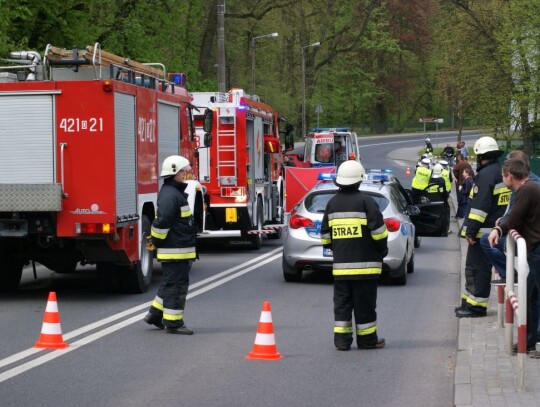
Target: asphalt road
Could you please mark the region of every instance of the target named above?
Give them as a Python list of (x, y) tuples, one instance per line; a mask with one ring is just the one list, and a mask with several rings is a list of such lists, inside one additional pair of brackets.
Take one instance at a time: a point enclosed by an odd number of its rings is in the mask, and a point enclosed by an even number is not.
[[(261, 251), (222, 248), (216, 245), (206, 245), (191, 272), (192, 283), (185, 313), (186, 322), (196, 331), (194, 337), (171, 335), (150, 327), (141, 320), (159, 285), (159, 271), (148, 293), (140, 295), (105, 294), (99, 291), (90, 265), (72, 275), (58, 275), (39, 267), (37, 280), (33, 280), (31, 269), (26, 271), (19, 293), (1, 296), (0, 317), (2, 345), (0, 349), (0, 406), (141, 406), (145, 405), (174, 406), (330, 406), (342, 404), (381, 406), (450, 406), (452, 402), (457, 323), (452, 311), (459, 295), (459, 248), (456, 232), (445, 238), (423, 238), (421, 247), (416, 250), (416, 269), (404, 287), (380, 285), (378, 307), (379, 334), (387, 339), (387, 347), (381, 350), (338, 352), (333, 347), (332, 281), (328, 276), (314, 272), (306, 274), (301, 283), (284, 283), (281, 274), (281, 241), (266, 240)], [(374, 166), (403, 171), (402, 163), (392, 162), (387, 156), (393, 149), (424, 144), (422, 135), (361, 139), (362, 161), (369, 159)], [(50, 351), (31, 348), (39, 336), (49, 290), (57, 292), (63, 335), (70, 345), (66, 350)], [(271, 301), (277, 349), (285, 358), (272, 362), (244, 359), (253, 346), (263, 301)]]

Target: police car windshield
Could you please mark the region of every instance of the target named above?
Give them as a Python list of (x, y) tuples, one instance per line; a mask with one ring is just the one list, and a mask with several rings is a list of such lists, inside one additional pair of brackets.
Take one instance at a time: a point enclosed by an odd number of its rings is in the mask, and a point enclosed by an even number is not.
[[(334, 196), (337, 191), (326, 191), (322, 192), (316, 192), (308, 195), (305, 199), (304, 204), (307, 210), (312, 213), (324, 213), (327, 204), (330, 199)], [(381, 212), (388, 206), (389, 202), (387, 198), (381, 195), (374, 193), (363, 191), (361, 192), (372, 197), (377, 204)]]

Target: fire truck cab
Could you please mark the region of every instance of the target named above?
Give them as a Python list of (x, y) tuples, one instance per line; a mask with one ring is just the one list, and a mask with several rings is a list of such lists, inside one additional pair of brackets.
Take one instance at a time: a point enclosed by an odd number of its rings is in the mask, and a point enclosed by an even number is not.
[(74, 272), (78, 264), (95, 264), (99, 281), (105, 289), (132, 292), (144, 292), (150, 284), (153, 268), (153, 253), (146, 250), (145, 243), (156, 212), (158, 191), (163, 181), (159, 177), (162, 162), (168, 155), (184, 155), (192, 164), (193, 172), (186, 191), (199, 231), (203, 229), (204, 210), (202, 188), (199, 184), (191, 100), (188, 91), (175, 80), (182, 75), (166, 75), (163, 64), (142, 64), (104, 51), (97, 43), (84, 49), (68, 50), (48, 45), (44, 55), (31, 51), (13, 52), (0, 71), (0, 290), (14, 290), (18, 287), (24, 265), (37, 262), (59, 273)]
[(320, 167), (333, 166), (337, 167), (343, 162), (352, 159), (360, 161), (360, 156), (356, 133), (352, 132), (348, 129), (344, 128), (321, 128), (313, 129), (305, 138), (304, 153), (293, 157), (297, 166), (302, 167)]
[(199, 149), (199, 157), (200, 181), (206, 189), (207, 207), (204, 230), (198, 238), (226, 238), (229, 245), (249, 247), (259, 249), (264, 237), (279, 238), (284, 225), (282, 168), (283, 158), (279, 137), (279, 114), (269, 105), (248, 95), (241, 89), (232, 89), (227, 93), (193, 93), (193, 105), (200, 109), (195, 121), (199, 138), (204, 140)]

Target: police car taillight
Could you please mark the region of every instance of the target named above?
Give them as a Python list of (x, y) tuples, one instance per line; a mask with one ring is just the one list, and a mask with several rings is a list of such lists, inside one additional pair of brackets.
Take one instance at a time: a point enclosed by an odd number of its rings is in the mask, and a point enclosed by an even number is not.
[(110, 234), (115, 232), (115, 225), (111, 223), (76, 223), (75, 226), (77, 234)]
[(399, 230), (401, 225), (401, 223), (399, 219), (395, 218), (385, 218), (384, 221), (386, 225), (388, 232), (395, 232)]
[(292, 229), (297, 229), (304, 228), (315, 227), (315, 226), (314, 222), (310, 219), (296, 214), (292, 216), (291, 217), (289, 221), (289, 227)]

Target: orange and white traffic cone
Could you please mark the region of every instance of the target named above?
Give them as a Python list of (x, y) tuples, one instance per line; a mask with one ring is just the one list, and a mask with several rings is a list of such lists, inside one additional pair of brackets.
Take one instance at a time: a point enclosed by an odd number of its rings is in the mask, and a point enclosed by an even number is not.
[(50, 291), (44, 317), (42, 328), (39, 340), (35, 343), (34, 347), (38, 348), (57, 349), (63, 349), (69, 345), (65, 342), (64, 342), (61, 330), (60, 320), (57, 303), (56, 293)]
[(274, 332), (270, 306), (270, 302), (263, 302), (261, 315), (254, 344), (252, 351), (244, 358), (250, 359), (273, 360), (277, 360), (283, 357), (277, 350), (275, 342)]
[(407, 167), (405, 172), (405, 176), (410, 176), (411, 174), (410, 167)]

